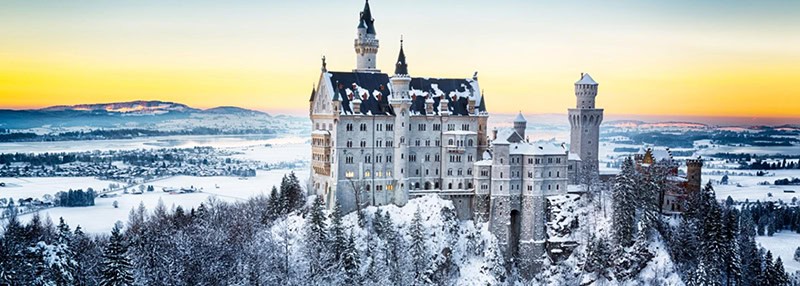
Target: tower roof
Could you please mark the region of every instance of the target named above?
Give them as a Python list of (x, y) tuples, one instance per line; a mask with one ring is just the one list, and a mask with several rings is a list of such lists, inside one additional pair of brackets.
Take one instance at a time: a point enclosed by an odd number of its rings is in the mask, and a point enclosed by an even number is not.
[(401, 36), (401, 39), (400, 44), (401, 42), (398, 58), (396, 65), (395, 74), (398, 75), (408, 75), (408, 71), (407, 67), (406, 58), (404, 54), (403, 47), (403, 40)]
[(374, 26), (374, 20), (372, 17), (368, 0), (366, 0), (365, 5), (363, 10), (360, 14), (359, 24), (359, 28), (365, 27), (367, 29), (367, 33), (375, 35), (376, 33)]
[(310, 98), (309, 102), (310, 100), (310, 102), (314, 101), (316, 91), (314, 86), (312, 86), (312, 90)]
[(521, 111), (520, 111), (514, 120), (514, 123), (526, 123), (527, 121), (522, 114)]
[(485, 100), (485, 98), (483, 94), (481, 94), (480, 102), (477, 109), (480, 111), (485, 112), (487, 112)]
[(597, 85), (599, 84), (595, 81), (593, 79), (588, 73), (582, 73), (581, 76), (580, 80), (575, 83), (576, 85), (579, 84)]

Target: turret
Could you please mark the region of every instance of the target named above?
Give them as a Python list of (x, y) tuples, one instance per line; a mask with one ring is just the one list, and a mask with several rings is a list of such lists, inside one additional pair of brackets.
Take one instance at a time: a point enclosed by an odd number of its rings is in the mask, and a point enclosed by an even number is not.
[(687, 181), (687, 188), (691, 191), (696, 192), (701, 190), (702, 184), (702, 175), (701, 177), (702, 172), (703, 160), (699, 158), (697, 159), (686, 159), (687, 173), (686, 177)]
[(401, 45), (396, 66), (394, 75), (390, 79), (392, 86), (392, 99), (398, 100), (405, 99), (411, 99), (409, 94), (411, 78), (408, 73), (408, 69), (403, 49), (403, 41), (401, 37)]
[(525, 136), (525, 132), (527, 123), (527, 120), (525, 119), (520, 111), (515, 119), (513, 123), (513, 127), (517, 134), (524, 140)]
[(595, 97), (597, 96), (598, 88), (598, 83), (593, 80), (591, 76), (587, 73), (581, 73), (581, 79), (575, 83), (575, 94), (577, 98), (577, 102), (576, 107), (579, 109), (595, 109)]
[(376, 67), (376, 57), (380, 43), (376, 37), (376, 33), (374, 25), (374, 20), (372, 17), (368, 1), (365, 2), (364, 10), (360, 13), (358, 26), (357, 27), (357, 37), (354, 42), (354, 48), (357, 55), (357, 68), (353, 71), (360, 72), (381, 72)]

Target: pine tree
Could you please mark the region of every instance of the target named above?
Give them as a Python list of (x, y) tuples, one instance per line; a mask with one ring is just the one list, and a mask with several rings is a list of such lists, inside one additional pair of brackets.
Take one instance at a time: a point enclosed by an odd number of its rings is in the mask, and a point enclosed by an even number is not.
[(325, 208), (324, 203), (321, 197), (317, 196), (312, 205), (309, 214), (307, 218), (305, 239), (306, 243), (305, 247), (306, 255), (309, 265), (309, 278), (314, 279), (324, 271), (324, 263), (327, 259), (325, 254), (327, 249), (325, 246), (328, 240), (327, 228), (325, 220), (324, 209)]
[(737, 238), (739, 231), (738, 223), (739, 224), (738, 212), (736, 209), (726, 206), (723, 217), (722, 230), (722, 236), (724, 240), (725, 247), (724, 248), (725, 252), (721, 256), (723, 263), (723, 269), (725, 273), (726, 280), (726, 284), (730, 285), (734, 282), (740, 281), (741, 275), (741, 266), (740, 251)]
[(411, 237), (410, 254), (412, 258), (412, 265), (414, 276), (414, 285), (425, 285), (431, 283), (430, 279), (427, 274), (430, 261), (428, 256), (425, 238), (425, 232), (422, 223), (421, 211), (418, 207), (411, 222), (409, 233)]
[(356, 248), (354, 237), (352, 233), (347, 237), (344, 251), (342, 255), (342, 266), (345, 273), (345, 284), (350, 285), (356, 285), (360, 284), (359, 269), (360, 263), (359, 258), (359, 254)]
[(773, 259), (772, 253), (768, 250), (764, 258), (763, 271), (761, 277), (760, 276), (761, 285), (779, 285), (779, 273), (777, 272), (772, 257)]
[(604, 238), (598, 238), (592, 237), (586, 249), (587, 255), (583, 270), (587, 273), (594, 274), (594, 281), (601, 280), (613, 280), (611, 271), (613, 270), (612, 260), (608, 258), (612, 256), (612, 253)]
[(616, 244), (625, 247), (630, 246), (633, 241), (635, 210), (636, 173), (633, 160), (629, 157), (623, 162), (620, 174), (615, 177), (614, 182), (614, 187), (612, 195), (613, 203), (613, 214), (612, 218), (613, 224), (613, 233)]
[(132, 266), (126, 254), (127, 250), (126, 246), (124, 244), (122, 235), (119, 226), (115, 226), (112, 230), (112, 235), (104, 253), (104, 259), (105, 259), (102, 272), (102, 279), (99, 284), (102, 286), (115, 286), (134, 285), (134, 280), (131, 271)]
[(786, 285), (791, 281), (788, 274), (786, 272), (784, 268), (783, 263), (780, 257), (779, 256), (776, 260), (774, 267), (774, 271), (777, 275), (776, 279), (777, 285)]
[(272, 190), (269, 194), (269, 201), (267, 201), (267, 208), (265, 218), (263, 222), (265, 225), (282, 215), (285, 211), (282, 198), (278, 192), (278, 188), (272, 185)]
[(338, 264), (341, 260), (347, 246), (347, 239), (342, 221), (342, 215), (339, 204), (337, 203), (330, 215), (331, 223), (328, 232), (329, 238), (330, 240), (328, 244), (331, 255), (330, 259), (332, 264)]

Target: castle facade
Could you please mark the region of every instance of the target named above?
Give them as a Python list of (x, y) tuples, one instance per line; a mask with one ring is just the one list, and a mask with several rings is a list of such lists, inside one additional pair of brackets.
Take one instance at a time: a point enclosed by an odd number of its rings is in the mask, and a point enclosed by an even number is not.
[(351, 71), (328, 71), (324, 57), (319, 81), (311, 93), (309, 111), (312, 124), (312, 168), (309, 191), (324, 198), (330, 208), (337, 204), (345, 211), (352, 211), (369, 205), (404, 204), (411, 198), (434, 194), (452, 201), (460, 218), (485, 221), (505, 248), (507, 257), (515, 257), (520, 264), (535, 266), (540, 263), (545, 252), (547, 240), (546, 197), (568, 193), (568, 185), (578, 183), (584, 169), (597, 171), (598, 136), (603, 110), (595, 108), (594, 99), (598, 84), (586, 73), (574, 84), (578, 105), (569, 111), (573, 145), (529, 142), (526, 135), (527, 122), (520, 112), (510, 128), (489, 131), (487, 125), (489, 115), (485, 96), (479, 86), (477, 74), (466, 78), (416, 77), (410, 73), (401, 41), (393, 74), (382, 73), (377, 67), (376, 56), (380, 45), (368, 1), (359, 15), (354, 49), (356, 53), (356, 68)]

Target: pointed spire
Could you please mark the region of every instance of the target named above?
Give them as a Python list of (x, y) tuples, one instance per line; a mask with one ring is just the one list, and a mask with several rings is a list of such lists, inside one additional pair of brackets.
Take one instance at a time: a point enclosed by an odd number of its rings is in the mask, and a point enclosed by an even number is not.
[(362, 27), (363, 24), (367, 30), (367, 34), (371, 34), (375, 35), (376, 34), (374, 26), (374, 20), (372, 17), (368, 0), (365, 3), (365, 5), (363, 10), (360, 14), (359, 24), (359, 28), (363, 28)]
[(400, 49), (397, 62), (396, 64), (395, 75), (408, 75), (408, 71), (407, 66), (406, 59), (403, 48), (403, 39), (401, 34), (400, 47)]
[(312, 84), (312, 90), (310, 98), (310, 100), (308, 101), (312, 102), (314, 101), (316, 90), (315, 91), (315, 86), (316, 85)]
[(482, 112), (487, 112), (485, 101), (485, 95), (483, 89), (481, 92), (481, 97), (480, 102), (478, 106), (478, 110)]
[(326, 57), (323, 55), (321, 59), (322, 63), (321, 71), (323, 72), (327, 72), (326, 61)]
[(516, 123), (526, 123), (527, 121), (524, 117), (520, 110), (517, 116), (514, 121)]

